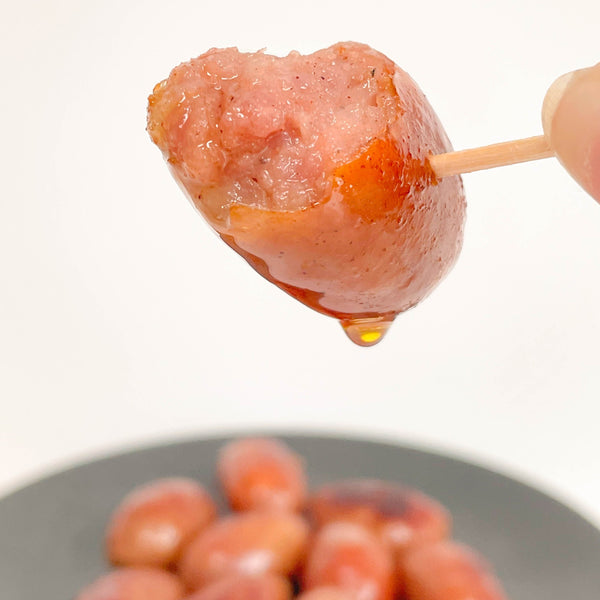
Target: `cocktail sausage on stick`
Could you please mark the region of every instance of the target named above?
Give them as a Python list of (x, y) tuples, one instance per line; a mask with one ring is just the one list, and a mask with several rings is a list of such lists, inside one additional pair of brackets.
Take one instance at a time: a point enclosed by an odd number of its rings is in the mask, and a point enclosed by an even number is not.
[(148, 129), (187, 195), (223, 239), (249, 262), (260, 274), (311, 308), (340, 320), (351, 339), (362, 346), (378, 343), (394, 318), (426, 297), (451, 269), (461, 249), (466, 202), (459, 176), (436, 178), (426, 157), (450, 151), (450, 143), (430, 104), (413, 80), (387, 57), (360, 43), (342, 43), (306, 56), (294, 52), (282, 58), (263, 53), (245, 54), (233, 49), (213, 50), (175, 68), (167, 79), (156, 86), (149, 100)]

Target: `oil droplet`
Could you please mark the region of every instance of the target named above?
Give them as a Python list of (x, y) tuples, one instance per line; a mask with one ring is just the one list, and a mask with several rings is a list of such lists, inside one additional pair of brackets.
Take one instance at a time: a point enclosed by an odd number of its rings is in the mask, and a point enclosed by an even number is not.
[(351, 341), (360, 346), (367, 347), (374, 345), (381, 341), (388, 330), (393, 321), (393, 317), (380, 317), (357, 319), (341, 320), (340, 322), (345, 332)]

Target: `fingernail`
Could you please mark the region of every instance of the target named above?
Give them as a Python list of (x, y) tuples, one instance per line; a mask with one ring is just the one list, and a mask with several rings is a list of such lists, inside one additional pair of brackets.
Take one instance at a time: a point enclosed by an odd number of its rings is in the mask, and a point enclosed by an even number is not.
[(570, 72), (561, 76), (551, 85), (546, 94), (543, 102), (542, 111), (542, 121), (544, 134), (550, 143), (551, 138), (552, 120), (559, 104), (569, 84), (572, 80), (575, 72)]

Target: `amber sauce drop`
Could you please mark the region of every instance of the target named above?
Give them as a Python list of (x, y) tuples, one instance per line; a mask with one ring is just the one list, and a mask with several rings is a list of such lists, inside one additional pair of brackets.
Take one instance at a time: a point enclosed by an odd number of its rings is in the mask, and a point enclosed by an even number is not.
[(367, 347), (375, 345), (382, 340), (394, 320), (385, 317), (342, 320), (340, 322), (346, 334), (351, 341), (360, 346)]

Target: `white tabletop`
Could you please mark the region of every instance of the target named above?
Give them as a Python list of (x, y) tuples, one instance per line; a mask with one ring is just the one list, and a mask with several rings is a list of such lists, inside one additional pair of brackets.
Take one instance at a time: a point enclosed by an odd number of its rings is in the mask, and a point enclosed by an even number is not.
[(304, 7), (275, 1), (203, 3), (198, 1), (81, 3), (71, 0), (50, 3), (32, 0), (10, 5), (7, 33), (0, 37), (3, 86), (2, 162), (4, 166), (0, 224), (0, 494), (71, 463), (139, 444), (246, 428), (344, 432), (433, 448), (492, 466), (548, 491), (600, 525), (600, 375), (598, 362), (600, 327), (600, 207), (576, 186), (553, 159), (464, 177), (469, 205), (464, 251), (454, 271), (424, 303), (398, 319), (385, 341), (370, 350), (351, 346), (336, 323), (301, 306), (261, 279), (215, 237), (186, 203), (144, 130), (146, 96), (172, 66), (213, 46), (311, 51), (344, 38), (364, 41), (387, 53), (422, 85), (457, 149), (540, 133), (539, 109), (546, 88), (560, 73), (598, 62), (599, 3), (586, 0), (546, 4), (542, 14), (535, 0), (507, 0), (499, 4), (464, 0), (399, 3), (380, 2), (304, 3)]

